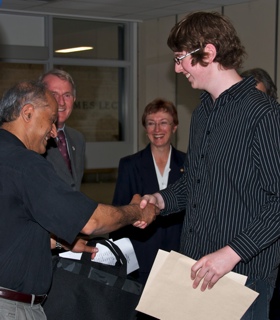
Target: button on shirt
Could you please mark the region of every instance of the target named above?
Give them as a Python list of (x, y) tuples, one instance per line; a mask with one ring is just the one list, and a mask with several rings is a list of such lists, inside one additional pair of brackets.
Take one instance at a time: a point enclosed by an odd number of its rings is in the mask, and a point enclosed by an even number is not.
[(235, 267), (234, 271), (247, 275), (250, 279), (263, 279), (268, 277), (272, 270), (276, 268), (280, 261), (280, 242), (279, 238), (280, 214), (280, 133), (279, 104), (255, 88), (255, 81), (252, 76), (236, 84), (221, 94), (219, 98), (214, 102), (208, 93), (204, 92), (201, 97), (201, 105), (194, 111), (191, 124), (189, 149), (187, 155), (187, 166), (186, 173), (174, 184), (160, 192), (165, 202), (165, 209), (160, 213), (163, 215), (173, 211), (178, 211), (186, 207), (186, 213), (181, 240), (181, 252), (190, 257), (197, 260), (206, 255), (228, 245), (241, 257), (241, 262)]

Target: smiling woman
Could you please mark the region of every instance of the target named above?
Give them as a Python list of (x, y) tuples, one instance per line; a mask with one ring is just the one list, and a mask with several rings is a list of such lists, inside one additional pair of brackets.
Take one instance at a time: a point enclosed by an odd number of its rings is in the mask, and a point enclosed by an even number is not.
[[(174, 148), (171, 144), (171, 140), (177, 129), (179, 122), (176, 108), (172, 102), (160, 98), (154, 100), (147, 105), (142, 116), (142, 124), (145, 130), (150, 143), (146, 148), (132, 155), (122, 158), (119, 163), (118, 176), (114, 195), (113, 204), (120, 205), (128, 203), (135, 193), (143, 195), (149, 192), (155, 192), (160, 189), (164, 189), (169, 184), (180, 178), (184, 171), (184, 165), (185, 153)], [(179, 248), (179, 242), (184, 212), (163, 218), (158, 217), (154, 224), (150, 226), (148, 230), (141, 230), (141, 234), (133, 227), (128, 227), (113, 234), (113, 238), (128, 237), (131, 239), (136, 253), (140, 269), (133, 274), (141, 283), (145, 284), (156, 255), (159, 248), (168, 251), (173, 250), (177, 251)]]

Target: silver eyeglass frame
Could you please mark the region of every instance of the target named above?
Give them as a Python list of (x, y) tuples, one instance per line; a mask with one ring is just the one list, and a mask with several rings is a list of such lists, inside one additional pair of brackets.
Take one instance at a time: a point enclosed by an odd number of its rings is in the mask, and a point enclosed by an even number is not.
[(200, 48), (197, 49), (185, 54), (185, 55), (178, 57), (174, 57), (174, 59), (173, 59), (176, 64), (179, 65), (180, 65), (181, 61), (182, 60), (187, 57), (196, 52), (200, 50)]

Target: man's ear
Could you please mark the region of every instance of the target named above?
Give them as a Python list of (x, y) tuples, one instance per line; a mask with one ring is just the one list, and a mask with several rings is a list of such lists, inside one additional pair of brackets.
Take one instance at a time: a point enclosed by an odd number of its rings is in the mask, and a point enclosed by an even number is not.
[(207, 54), (206, 58), (204, 60), (209, 63), (208, 64), (213, 62), (215, 58), (217, 53), (216, 48), (213, 44), (207, 44), (204, 49), (204, 50)]
[(27, 104), (25, 105), (24, 105), (21, 111), (21, 116), (23, 117), (24, 121), (28, 122), (32, 119), (34, 112), (34, 106), (31, 104)]

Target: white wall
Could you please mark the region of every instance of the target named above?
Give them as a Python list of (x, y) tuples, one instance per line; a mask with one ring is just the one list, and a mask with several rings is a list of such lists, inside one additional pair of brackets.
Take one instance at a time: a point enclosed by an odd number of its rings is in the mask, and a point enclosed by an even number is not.
[(30, 16), (7, 14), (0, 14), (0, 44), (7, 45), (13, 45), (36, 46), (45, 46), (45, 31), (44, 18), (39, 16)]
[(230, 18), (233, 23), (242, 42), (245, 47), (248, 56), (244, 64), (244, 70), (251, 68), (260, 67), (266, 70), (275, 81), (275, 58), (276, 41), (275, 43), (276, 35), (276, 0), (258, 0), (258, 1), (231, 6), (224, 7), (224, 14)]
[(175, 23), (176, 16), (147, 21), (139, 25), (139, 38), (138, 42), (139, 52), (139, 58), (138, 79), (139, 83), (138, 90), (138, 117), (139, 149), (141, 149), (146, 145), (147, 141), (145, 137), (144, 130), (141, 124), (141, 119), (143, 111), (146, 105), (154, 99), (160, 97), (174, 102), (176, 95), (176, 86), (174, 86), (176, 77), (173, 70), (172, 55), (166, 43), (168, 34), (171, 28)]

